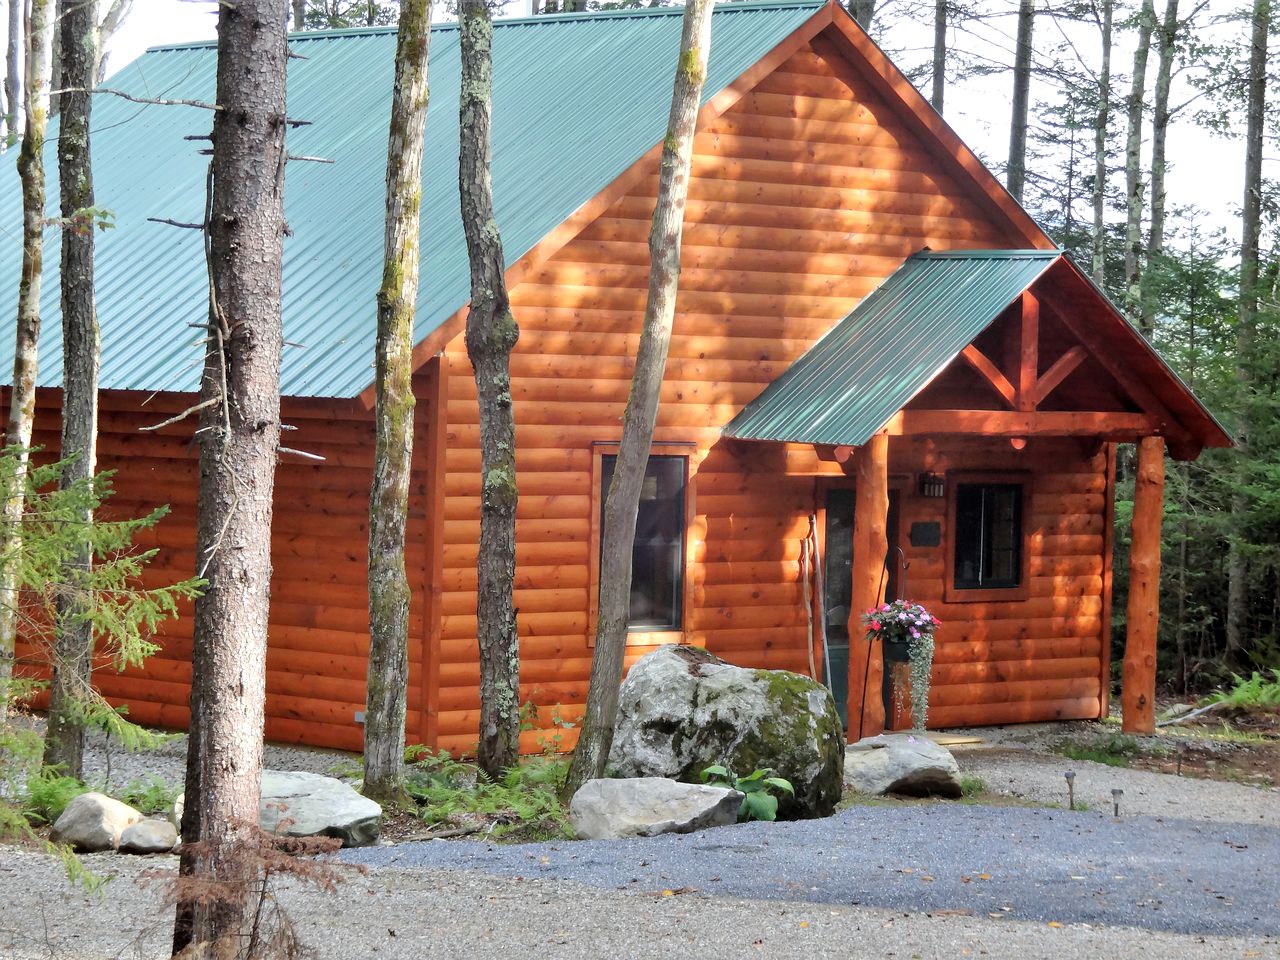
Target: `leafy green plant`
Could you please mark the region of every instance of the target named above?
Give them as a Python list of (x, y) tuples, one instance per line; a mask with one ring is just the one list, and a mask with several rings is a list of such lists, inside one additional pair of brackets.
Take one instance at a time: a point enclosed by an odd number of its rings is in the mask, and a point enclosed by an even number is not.
[(146, 781), (132, 780), (118, 793), (117, 798), (145, 813), (149, 814), (166, 812), (172, 808), (174, 801), (181, 790), (171, 786), (155, 775), (149, 775)]
[(491, 779), (472, 764), (455, 759), (445, 751), (420, 757), (407, 771), (406, 788), (418, 805), (418, 814), (428, 825), (441, 827), (471, 824), (497, 838), (525, 840), (567, 838), (573, 835), (556, 792), (567, 770), (567, 762), (540, 758), (526, 761), (505, 771), (500, 780)]
[(86, 792), (88, 788), (79, 780), (59, 774), (56, 770), (45, 768), (27, 780), (22, 812), (27, 819), (37, 824), (52, 824), (76, 796)]
[[(539, 734), (537, 742), (542, 753), (549, 757), (563, 753), (564, 731), (573, 729), (577, 726), (576, 722), (564, 719), (561, 713), (560, 703), (551, 707), (550, 718), (551, 725), (549, 736), (546, 731)], [(523, 732), (542, 729), (539, 723), (540, 713), (538, 706), (531, 699), (523, 703), (519, 708), (520, 728)]]
[(982, 777), (974, 775), (965, 775), (961, 777), (960, 785), (962, 797), (969, 799), (975, 798), (981, 795), (987, 791), (987, 783)]
[(1234, 686), (1228, 691), (1217, 691), (1205, 698), (1204, 703), (1208, 704), (1219, 703), (1242, 710), (1257, 709), (1280, 709), (1280, 669), (1272, 669), (1270, 679), (1262, 672), (1254, 671), (1248, 679), (1233, 674)]
[(708, 785), (734, 789), (744, 794), (739, 813), (739, 820), (743, 822), (752, 820), (775, 821), (780, 801), (773, 791), (794, 796), (794, 788), (788, 780), (774, 776), (772, 768), (758, 769), (745, 776), (737, 777), (724, 765), (717, 764), (709, 766), (702, 771), (701, 778)]

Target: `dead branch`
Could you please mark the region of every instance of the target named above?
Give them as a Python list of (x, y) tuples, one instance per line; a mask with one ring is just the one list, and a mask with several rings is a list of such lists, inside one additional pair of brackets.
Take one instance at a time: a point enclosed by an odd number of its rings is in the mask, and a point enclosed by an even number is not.
[(1161, 727), (1174, 725), (1186, 722), (1200, 717), (1223, 706), (1225, 701), (1220, 701), (1175, 717), (1157, 721), (1156, 726)]
[(298, 456), (315, 461), (325, 461), (326, 457), (319, 455), (287, 447), (281, 446), (277, 448), (280, 454), (289, 454)]
[(148, 217), (146, 221), (187, 229), (204, 230), (207, 224), (201, 223), (193, 223), (177, 221), (169, 218)]
[(154, 425), (139, 427), (140, 431), (155, 431), (178, 422), (195, 413), (215, 405), (219, 402), (219, 398), (210, 398), (202, 402), (194, 405), (180, 413), (160, 423)]

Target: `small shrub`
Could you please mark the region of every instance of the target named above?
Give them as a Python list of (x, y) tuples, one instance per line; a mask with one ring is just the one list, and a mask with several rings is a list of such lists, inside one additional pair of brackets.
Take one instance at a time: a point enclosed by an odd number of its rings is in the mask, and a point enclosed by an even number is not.
[(181, 791), (180, 788), (172, 787), (155, 775), (150, 775), (145, 782), (133, 780), (118, 793), (117, 799), (134, 807), (144, 813), (149, 814), (166, 812), (172, 808), (174, 800)]
[(772, 776), (772, 769), (758, 769), (743, 777), (737, 777), (725, 766), (717, 764), (705, 768), (701, 774), (702, 781), (708, 785), (735, 789), (744, 794), (739, 813), (739, 821), (744, 822), (753, 820), (770, 821), (776, 820), (779, 799), (772, 791), (789, 794), (794, 797), (794, 788), (787, 779)]
[(987, 791), (987, 785), (984, 779), (975, 775), (963, 775), (960, 784), (962, 797), (970, 799), (977, 797), (983, 794)]
[(1205, 704), (1222, 703), (1227, 706), (1243, 710), (1271, 710), (1280, 709), (1280, 669), (1274, 669), (1270, 671), (1272, 678), (1268, 679), (1264, 673), (1254, 671), (1248, 679), (1233, 674), (1234, 686), (1228, 691), (1218, 691), (1205, 698)]
[(44, 768), (36, 775), (28, 779), (26, 786), (26, 797), (23, 807), (23, 813), (29, 821), (39, 824), (53, 824), (71, 801), (77, 796), (87, 791), (87, 787), (80, 781), (74, 778), (64, 776), (49, 768)]

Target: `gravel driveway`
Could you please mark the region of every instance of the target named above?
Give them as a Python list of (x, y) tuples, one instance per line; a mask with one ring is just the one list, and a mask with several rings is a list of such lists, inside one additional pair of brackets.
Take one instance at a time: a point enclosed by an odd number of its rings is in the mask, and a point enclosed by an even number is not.
[(501, 876), (573, 881), (604, 889), (655, 891), (689, 888), (703, 894), (820, 904), (865, 905), (911, 911), (965, 911), (979, 917), (994, 913), (1014, 919), (1133, 926), (1184, 933), (1280, 935), (1280, 831), (1268, 827), (1206, 823), (1036, 809), (956, 805), (853, 807), (827, 819), (779, 824), (745, 824), (702, 833), (637, 840), (554, 843), (515, 846), (437, 841), (343, 852), (344, 860), (374, 867), (460, 869)]

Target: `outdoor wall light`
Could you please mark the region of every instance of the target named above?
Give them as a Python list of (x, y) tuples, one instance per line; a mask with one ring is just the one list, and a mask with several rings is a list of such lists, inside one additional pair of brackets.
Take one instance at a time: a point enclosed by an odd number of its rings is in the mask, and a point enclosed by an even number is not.
[(945, 481), (942, 475), (931, 473), (924, 473), (920, 476), (919, 487), (920, 495), (927, 498), (942, 498), (945, 493)]

